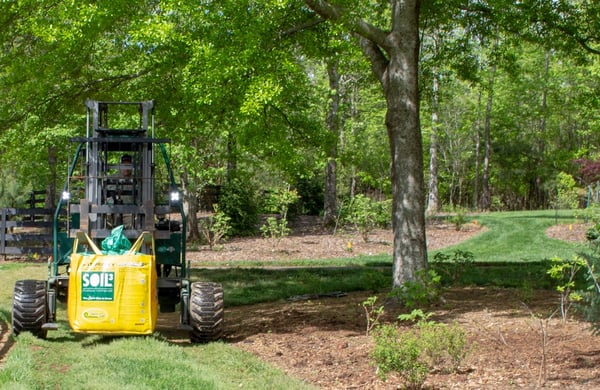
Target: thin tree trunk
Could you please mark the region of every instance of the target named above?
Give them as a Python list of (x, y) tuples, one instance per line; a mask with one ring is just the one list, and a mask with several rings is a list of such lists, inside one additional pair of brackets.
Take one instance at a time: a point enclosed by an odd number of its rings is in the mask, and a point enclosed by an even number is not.
[[(486, 107), (484, 131), (484, 157), (483, 166), (482, 187), (481, 208), (485, 211), (489, 210), (491, 205), (491, 193), (489, 185), (490, 173), (491, 136), (490, 135), (492, 109), (493, 103), (494, 81), (497, 67), (495, 63), (491, 65), (488, 89), (488, 94)], [(496, 38), (494, 45), (494, 52), (498, 46), (498, 38)]]
[(429, 173), (429, 185), (428, 200), (426, 212), (427, 215), (434, 215), (439, 209), (438, 180), (438, 160), (437, 156), (438, 152), (438, 131), (439, 121), (438, 117), (439, 95), (439, 82), (437, 72), (437, 68), (433, 68), (432, 105), (432, 127), (430, 137), (430, 150)]
[(327, 128), (330, 134), (330, 141), (327, 152), (327, 161), (325, 169), (325, 180), (324, 209), (323, 224), (327, 227), (335, 225), (337, 210), (337, 178), (336, 174), (337, 162), (338, 144), (340, 136), (340, 115), (339, 111), (340, 103), (340, 76), (338, 72), (338, 62), (334, 58), (327, 66), (331, 100), (326, 121)]
[(479, 189), (480, 173), (481, 165), (480, 167), (481, 141), (481, 101), (482, 93), (480, 89), (478, 96), (477, 117), (475, 127), (475, 176), (474, 180), (473, 201), (473, 207), (477, 209), (479, 208)]

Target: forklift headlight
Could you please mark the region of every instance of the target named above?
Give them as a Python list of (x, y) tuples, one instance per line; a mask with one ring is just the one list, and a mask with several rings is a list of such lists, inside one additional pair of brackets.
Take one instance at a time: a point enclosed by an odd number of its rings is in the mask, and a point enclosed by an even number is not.
[(65, 201), (69, 201), (71, 196), (70, 197), (70, 192), (66, 191), (63, 191), (62, 194), (62, 200)]
[(181, 196), (179, 192), (177, 191), (172, 191), (170, 194), (170, 203), (173, 204), (179, 204), (181, 201)]

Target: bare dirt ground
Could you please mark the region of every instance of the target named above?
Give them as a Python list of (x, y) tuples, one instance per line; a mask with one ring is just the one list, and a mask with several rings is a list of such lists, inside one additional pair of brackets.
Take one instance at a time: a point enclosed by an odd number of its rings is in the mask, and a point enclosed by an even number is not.
[[(600, 338), (592, 335), (587, 324), (575, 317), (563, 323), (557, 314), (549, 318), (559, 305), (558, 296), (550, 291), (529, 292), (515, 289), (481, 288), (451, 288), (443, 293), (444, 302), (430, 308), (436, 321), (458, 323), (465, 329), (472, 351), (457, 373), (447, 374), (431, 372), (425, 387), (432, 389), (503, 389), (522, 388), (593, 389), (600, 388)], [(257, 356), (293, 376), (324, 389), (398, 389), (404, 386), (403, 378), (392, 375), (383, 383), (369, 357), (372, 346), (372, 339), (365, 335), (366, 323), (364, 310), (360, 304), (372, 293), (350, 293), (342, 297), (277, 302), (241, 307), (226, 308), (225, 341)], [(296, 224), (291, 235), (277, 243), (260, 238), (237, 239), (226, 243), (217, 251), (202, 247), (188, 255), (192, 260), (209, 260), (217, 266), (225, 266), (232, 260), (262, 260), (348, 257), (363, 254), (391, 253), (392, 232), (383, 230), (374, 232), (366, 243), (357, 235), (350, 232), (338, 232), (334, 235), (323, 233), (314, 219), (305, 219)], [(427, 239), (429, 249), (443, 248), (478, 234), (484, 229), (472, 221), (457, 232), (453, 226), (440, 224), (428, 226)], [(548, 235), (557, 239), (582, 241), (587, 227), (582, 225), (564, 226), (549, 228)], [(185, 335), (168, 330), (173, 328), (169, 318), (159, 319), (158, 330), (175, 342), (185, 342)], [(7, 351), (8, 325), (0, 323), (0, 364)], [(394, 321), (401, 309), (392, 305), (386, 307), (386, 320)]]

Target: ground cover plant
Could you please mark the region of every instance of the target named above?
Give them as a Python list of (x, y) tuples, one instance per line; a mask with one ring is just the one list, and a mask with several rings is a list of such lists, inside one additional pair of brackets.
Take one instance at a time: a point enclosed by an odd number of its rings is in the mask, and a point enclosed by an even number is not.
[[(38, 340), (28, 336), (19, 337), (5, 357), (0, 374), (0, 387), (43, 388), (47, 387), (76, 388), (75, 383), (89, 383), (91, 388), (99, 387), (87, 371), (115, 372), (107, 376), (109, 385), (132, 389), (135, 379), (137, 388), (162, 388), (172, 375), (179, 377), (192, 376), (190, 381), (176, 379), (173, 383), (182, 388), (233, 388), (243, 382), (246, 388), (308, 388), (312, 385), (333, 389), (353, 387), (381, 389), (405, 385), (405, 378), (392, 371), (384, 383), (377, 375), (369, 354), (373, 347), (373, 337), (365, 335), (366, 322), (363, 302), (376, 295), (379, 302), (386, 305), (386, 315), (378, 319), (379, 323), (392, 324), (407, 309), (388, 303), (390, 261), (385, 254), (371, 256), (363, 253), (361, 262), (344, 264), (344, 259), (333, 260), (336, 267), (326, 266), (328, 261), (320, 260), (313, 264), (307, 259), (285, 266), (285, 258), (269, 264), (276, 267), (227, 267), (195, 268), (193, 277), (223, 281), (226, 294), (226, 329), (224, 342), (201, 346), (189, 345), (186, 333), (175, 330), (177, 316), (161, 318), (156, 336), (143, 338), (111, 338), (73, 335), (68, 329), (63, 307), (60, 312), (61, 330), (50, 334), (47, 340)], [(457, 370), (451, 373), (430, 370), (423, 385), (438, 388), (452, 388), (452, 383), (460, 384), (459, 388), (484, 388), (491, 386), (533, 387), (539, 382), (561, 387), (590, 388), (598, 384), (597, 359), (594, 351), (600, 350), (600, 343), (587, 331), (588, 325), (572, 317), (562, 326), (558, 316), (545, 322), (559, 306), (559, 294), (552, 288), (538, 289), (552, 278), (536, 285), (544, 271), (545, 247), (532, 245), (529, 249), (532, 260), (536, 252), (539, 260), (522, 263), (503, 261), (485, 265), (476, 247), (471, 270), (444, 282), (440, 299), (423, 308), (436, 323), (461, 324), (469, 343), (477, 346)], [(10, 315), (10, 303), (13, 280), (23, 276), (45, 278), (45, 264), (5, 263), (0, 271), (0, 313), (6, 320)], [(457, 246), (435, 248), (452, 260)], [(156, 362), (143, 356), (157, 353), (151, 351), (160, 351), (160, 357)], [(542, 351), (545, 351), (544, 375), (540, 379)], [(575, 252), (585, 245), (565, 242)], [(523, 217), (515, 218), (515, 224), (530, 222)], [(171, 362), (177, 360), (184, 361), (183, 366), (174, 367)], [(298, 240), (316, 240), (303, 234)], [(548, 336), (542, 345), (542, 329)], [(453, 225), (443, 232), (456, 232)], [(403, 329), (409, 330), (413, 325), (403, 324)], [(54, 375), (58, 368), (62, 382)], [(437, 237), (429, 241), (434, 246)], [(507, 246), (509, 255), (514, 250)], [(114, 355), (113, 363), (107, 356)]]

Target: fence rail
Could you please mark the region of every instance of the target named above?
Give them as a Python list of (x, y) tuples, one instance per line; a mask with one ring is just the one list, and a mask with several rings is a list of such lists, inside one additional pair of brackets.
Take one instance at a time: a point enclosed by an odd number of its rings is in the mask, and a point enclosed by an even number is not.
[(49, 209), (43, 208), (45, 191), (34, 191), (30, 193), (30, 198), (27, 202), (28, 208), (0, 208), (0, 255), (5, 256), (45, 256), (52, 254), (53, 244), (53, 237), (52, 233), (54, 209)]

